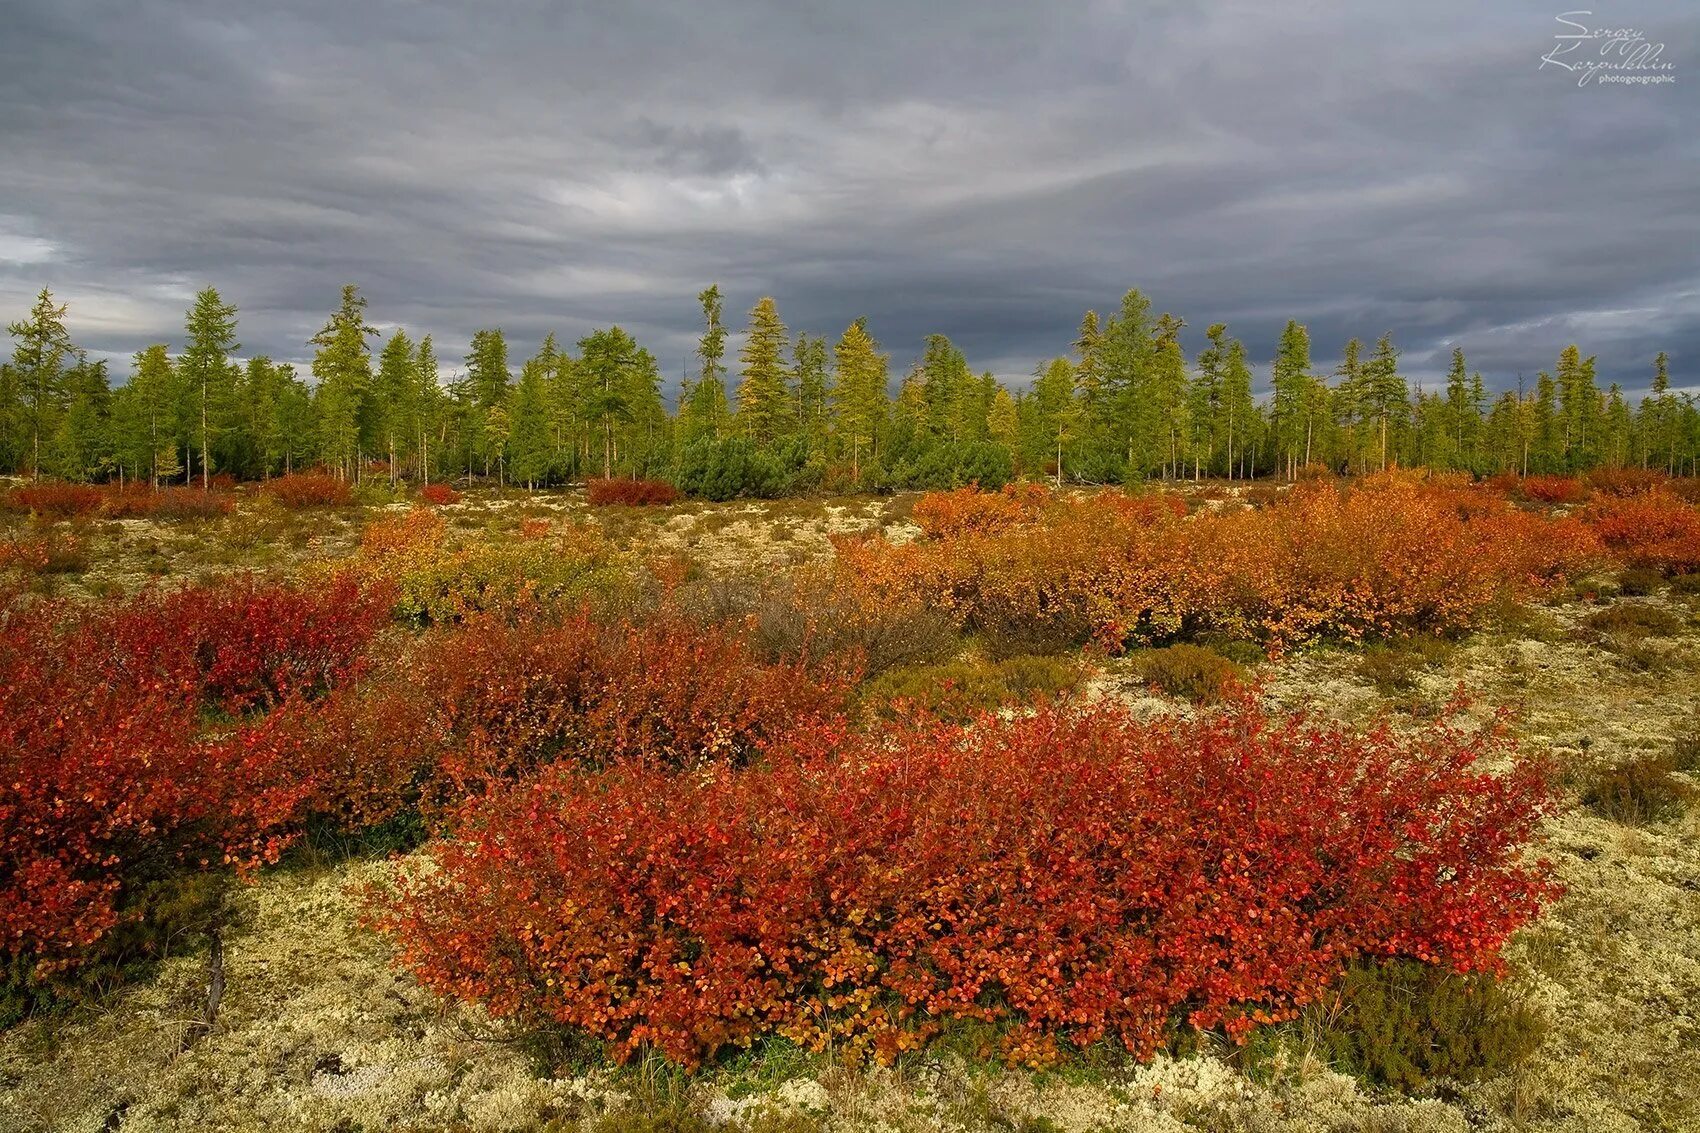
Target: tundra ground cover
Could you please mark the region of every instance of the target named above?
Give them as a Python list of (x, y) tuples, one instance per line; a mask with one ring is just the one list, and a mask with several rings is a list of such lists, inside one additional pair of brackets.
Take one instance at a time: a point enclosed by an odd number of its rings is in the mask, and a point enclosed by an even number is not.
[[(165, 716), (164, 731), (171, 731), (170, 721), (187, 722), (188, 731), (197, 737), (195, 767), (209, 784), (216, 780), (229, 801), (233, 819), (189, 811), (197, 820), (179, 832), (164, 823), (157, 847), (181, 846), (145, 862), (132, 876), (138, 884), (160, 870), (200, 869), (199, 846), (216, 845), (221, 851), (207, 866), (216, 872), (223, 868), (221, 822), (242, 835), (233, 839), (235, 861), (244, 865), (281, 852), (317, 829), (358, 830), (399, 811), (421, 812), (442, 836), (428, 856), (475, 844), (502, 816), (515, 814), (516, 799), (548, 789), (551, 804), (536, 822), (509, 828), (502, 850), (527, 842), (539, 847), (569, 828), (559, 824), (572, 807), (605, 801), (600, 796), (584, 796), (585, 784), (598, 784), (613, 793), (622, 779), (649, 776), (679, 813), (691, 813), (697, 791), (709, 797), (714, 790), (747, 808), (747, 827), (761, 832), (740, 860), (762, 868), (745, 877), (730, 869), (702, 878), (708, 894), (735, 894), (737, 885), (776, 884), (811, 876), (800, 857), (770, 854), (781, 818), (807, 830), (806, 815), (757, 810), (763, 780), (782, 781), (789, 774), (789, 795), (842, 803), (846, 799), (886, 799), (872, 814), (887, 811), (891, 793), (850, 790), (862, 781), (823, 783), (827, 773), (862, 767), (872, 776), (884, 759), (955, 760), (952, 775), (935, 775), (960, 789), (954, 795), (911, 792), (905, 801), (937, 815), (970, 806), (975, 816), (985, 811), (986, 799), (968, 792), (975, 775), (1001, 792), (1011, 781), (1003, 763), (980, 759), (954, 738), (973, 735), (941, 722), (923, 743), (913, 729), (879, 722), (881, 714), (861, 695), (848, 696), (871, 645), (884, 646), (890, 639), (870, 632), (830, 637), (828, 630), (881, 624), (882, 611), (926, 608), (917, 591), (857, 585), (832, 562), (806, 569), (782, 586), (777, 579), (745, 583), (704, 574), (702, 568), (679, 559), (692, 549), (668, 540), (680, 519), (693, 519), (688, 508), (660, 513), (634, 527), (627, 517), (610, 513), (608, 521), (592, 520), (592, 529), (516, 496), (512, 511), (487, 510), (477, 496), (444, 511), (416, 513), (405, 506), (377, 512), (379, 521), (351, 527), (339, 550), (328, 550), (314, 556), (322, 565), (305, 565), (313, 581), (295, 589), (309, 594), (324, 586), (323, 580), (348, 575), (379, 611), (365, 646), (353, 650), (352, 664), (330, 663), (345, 654), (311, 638), (232, 634), (232, 652), (222, 663), (195, 647), (193, 668), (173, 649), (156, 658), (134, 646), (125, 646), (195, 694), (183, 694), (193, 710)], [(809, 1040), (809, 1025), (831, 1034), (830, 1046), (836, 1056), (862, 1049), (868, 1056), (896, 1055), (901, 1067), (909, 1046), (985, 1051), (1009, 1061), (1040, 1061), (1063, 1057), (1069, 1064), (1093, 1058), (1098, 1047), (1087, 1038), (1093, 1023), (1076, 1022), (1082, 1004), (1072, 1004), (1074, 1011), (1041, 1013), (1038, 1025), (1031, 1025), (1025, 1007), (1044, 1003), (1043, 993), (1017, 1003), (1006, 996), (976, 1003), (971, 997), (965, 1013), (955, 1010), (958, 1001), (945, 993), (941, 1001), (953, 1006), (935, 1016), (926, 1006), (904, 1017), (903, 991), (879, 979), (846, 982), (844, 994), (862, 996), (888, 1011), (849, 1009), (829, 1021), (819, 1014), (792, 1029), (801, 1040)], [(444, 606), (456, 612), (441, 619), (397, 617), (399, 584), (422, 563), (472, 561), (489, 545), (539, 546), (557, 552), (564, 546), (589, 548), (602, 573), (584, 588), (536, 594), (519, 581), (500, 592), (501, 601)], [(921, 880), (928, 866), (980, 878), (1001, 878), (1017, 859), (1032, 865), (1070, 834), (1072, 819), (1049, 826), (1052, 841), (1023, 842), (1018, 836), (944, 840), (931, 860), (919, 852), (890, 855), (896, 876), (886, 890), (851, 868), (854, 863), (835, 863), (826, 875), (859, 893), (933, 893)], [(1047, 512), (1059, 503), (1050, 493), (1031, 491), (1011, 509), (1001, 496), (925, 497), (914, 504), (920, 542), (1003, 536), (1049, 522)], [(1601, 672), (1627, 673), (1623, 656), (1593, 643), (1594, 614), (1618, 606), (1599, 595), (1583, 606), (1564, 583), (1584, 579), (1538, 565), (1507, 588), (1541, 603), (1559, 603), (1537, 618), (1561, 618), (1575, 626), (1566, 649), (1608, 668)], [(1647, 604), (1675, 620), (1647, 643), (1663, 667), (1641, 677), (1668, 688), (1692, 667), (1692, 612), (1676, 588), (1654, 580), (1647, 583), (1652, 592), (1630, 605)], [(488, 887), (478, 908), (484, 918), (462, 917), (469, 939), (483, 932), (485, 943), (498, 942), (495, 954), (512, 956), (522, 928), (510, 919), (516, 903), (504, 885), (517, 884), (524, 873), (488, 865), (466, 867)], [(1509, 524), (1528, 522), (1511, 514), (1528, 515), (1542, 524), (1541, 530), (1570, 529), (1564, 518), (1527, 505), (1507, 510), (1490, 494), (1456, 485), (1422, 485), (1430, 501), (1446, 499), (1464, 524), (1481, 514)], [(550, 1013), (550, 994), (568, 998), (567, 988), (552, 993), (525, 980), (492, 978), (491, 988), (501, 988), (499, 994), (474, 994), (472, 988), (441, 988), (502, 1007), (502, 994), (517, 1004), (506, 1025), (535, 1032), (540, 1019), (558, 1022)], [(60, 612), (46, 621), (53, 633), (63, 633), (89, 611), (81, 602), (42, 603), (42, 595), (51, 591), (76, 593), (79, 575), (19, 575), (32, 591), (18, 595), (17, 612), (38, 613), (52, 608)], [(1002, 642), (972, 620), (945, 619), (970, 631), (968, 637), (935, 638), (922, 648), (936, 650), (941, 640), (955, 656), (958, 672), (1000, 674), (1008, 663), (996, 660)], [(1475, 637), (1400, 684), (1398, 705), (1403, 713), (1444, 701), (1453, 657), (1479, 650)], [(730, 1020), (715, 1014), (726, 1005), (707, 991), (698, 995), (675, 993), (668, 1004), (674, 1019), (710, 1019), (702, 1033), (725, 1029), (758, 1037), (765, 1032), (734, 1011)], [(1102, 690), (1124, 672), (1136, 716), (1127, 718), (1126, 727), (1144, 729), (1149, 684), (1140, 680), (1137, 653), (1124, 662), (1100, 653), (1089, 667), (1093, 687)], [(1178, 530), (1216, 516), (1212, 506), (1183, 519), (1174, 503), (1140, 498), (1132, 505), (1116, 500), (1102, 506), (1129, 516), (1129, 525), (1142, 529), (1172, 523)], [(97, 526), (79, 526), (73, 519), (40, 526), (34, 519), (13, 529), (24, 538), (62, 535), (86, 541), (97, 569), (109, 534)], [(1036, 798), (1082, 801), (1046, 778), (1044, 758), (1053, 758), (1059, 745), (1031, 745), (1035, 758), (1021, 761), (1022, 775), (1036, 776), (1026, 789)], [(1283, 644), (1282, 660), (1253, 665), (1252, 678), (1280, 682), (1293, 665), (1303, 669), (1330, 655), (1327, 650)], [(964, 931), (941, 944), (928, 926), (907, 946), (939, 955), (981, 957), (984, 941)], [(633, 944), (656, 932), (671, 933), (671, 945), (688, 953), (696, 946), (689, 925), (646, 919), (641, 910), (628, 923)], [(1660, 808), (1638, 818), (1633, 837), (1659, 840), (1689, 819), (1684, 808)], [(833, 521), (833, 512), (774, 507), (767, 522), (774, 531), (783, 525), (814, 524), (825, 544), (823, 528)], [(1249, 1011), (1261, 1010), (1272, 1020), (1320, 1001), (1281, 997), (1263, 986)], [(1586, 557), (1564, 560), (1566, 571), (1602, 570), (1611, 575), (1620, 563), (1612, 548), (1591, 548)], [(911, 529), (900, 519), (887, 518), (886, 505), (866, 509), (864, 522), (889, 524), (891, 555), (900, 552)], [(999, 737), (1037, 726), (1018, 712), (979, 723), (980, 734)], [(101, 609), (145, 611), (157, 619), (165, 597), (165, 587), (140, 601), (113, 598)], [(246, 760), (236, 773), (208, 753), (233, 737), (244, 737)], [(229, 516), (178, 521), (221, 535), (228, 524), (251, 519), (247, 499)], [(1492, 744), (1479, 750), (1494, 782), (1505, 783), (1509, 752)], [(1500, 604), (1507, 591), (1496, 591), (1467, 624), (1490, 627), (1504, 616)], [(1115, 1018), (1128, 1005), (1105, 1006), (1104, 1028), (1120, 1037), (1151, 1034)], [(687, 1036), (673, 1052), (681, 1060), (702, 1059), (697, 1023), (681, 1024)], [(1157, 728), (1204, 728), (1204, 723), (1182, 723), (1188, 710), (1166, 700)], [(1072, 721), (1084, 728), (1105, 709), (1080, 710), (1072, 705), (1053, 710), (1049, 720)], [(831, 907), (788, 923), (776, 911), (771, 926), (783, 936), (788, 924), (832, 924)], [(1596, 491), (1575, 507), (1574, 524), (1589, 524), (1590, 508), (1609, 506), (1612, 497)], [(1104, 765), (1073, 749), (1064, 752), (1063, 766), (1079, 771), (1081, 758), (1095, 773), (1115, 781)], [(777, 976), (768, 1019), (780, 1017), (795, 998)], [(1257, 1025), (1247, 1052), (1262, 1050), (1263, 1036), (1306, 1024), (1303, 1018), (1292, 1023)], [(1157, 1031), (1165, 1048), (1190, 1025), (1165, 1017)], [(239, 824), (253, 824), (262, 813), (245, 802), (252, 795), (266, 799), (262, 841)], [(432, 937), (421, 928), (420, 974), (434, 987), (429, 970)], [(833, 744), (818, 744), (811, 753), (786, 749), (800, 744), (803, 736), (841, 735)], [(1042, 916), (1042, 901), (982, 902)], [(604, 944), (604, 963), (627, 963), (638, 952)], [(1508, 703), (1518, 698), (1501, 683), (1482, 692), (1489, 703)], [(892, 827), (877, 822), (859, 845), (874, 858), (880, 832)], [(464, 912), (454, 901), (478, 902), (473, 889), (460, 889), (439, 907)], [(274, 869), (254, 874), (261, 893), (286, 877)], [(631, 1033), (616, 1028), (601, 1033), (616, 1054)], [(1338, 734), (1355, 743), (1375, 733), (1358, 722)], [(673, 829), (609, 821), (637, 840), (640, 833)], [(957, 523), (953, 530), (949, 507), (978, 516), (979, 511), (1001, 514)], [(25, 1024), (22, 1034), (57, 1025), (51, 1015)], [(1005, 681), (1005, 687), (1055, 687), (1049, 676), (1044, 681)], [(62, 961), (81, 946), (61, 939), (57, 956)], [(701, 1072), (711, 1081), (727, 1055), (717, 1057)], [(974, 822), (938, 823), (954, 833), (974, 829)], [(749, 509), (728, 509), (741, 525), (753, 523)], [(1395, 726), (1395, 743), (1414, 743), (1403, 724)], [(799, 986), (809, 986), (807, 965), (794, 965)], [(1530, 939), (1543, 939), (1550, 917), (1537, 922)], [(1202, 1032), (1227, 1037), (1225, 1018)], [(875, 933), (880, 917), (863, 918), (872, 928), (853, 927), (855, 933)], [(1508, 868), (1532, 868), (1532, 858), (1506, 860)], [(326, 523), (340, 526), (348, 517), (318, 512)], [(1561, 879), (1576, 880), (1574, 867), (1559, 863)], [(373, 516), (372, 506), (353, 512), (356, 524)], [(1259, 710), (1279, 727), (1283, 710)], [(1021, 830), (1012, 816), (994, 831)], [(205, 643), (206, 633), (193, 629), (182, 637)], [(1373, 955), (1402, 955), (1397, 949), (1363, 949)], [(1514, 939), (1509, 954), (1520, 958), (1527, 949)], [(211, 588), (212, 594), (239, 588), (227, 581)], [(1220, 985), (1204, 978), (1196, 985), (1207, 993)], [(1291, 493), (1281, 493), (1270, 507), (1287, 506)], [(93, 634), (133, 642), (137, 634)], [(1045, 987), (1043, 972), (1022, 985)], [(639, 1050), (659, 1045), (645, 1032)], [(547, 563), (549, 556), (521, 557), (525, 563)], [(1551, 738), (1543, 735), (1532, 750), (1544, 751)], [(1605, 755), (1615, 750), (1603, 740), (1594, 747)], [(1663, 772), (1681, 783), (1689, 771)], [(132, 910), (115, 901), (112, 910), (120, 916)], [(1406, 782), (1384, 769), (1383, 782)], [(722, 1047), (737, 1048), (737, 1038), (719, 1040)], [(287, 778), (267, 780), (264, 767)], [(1337, 1047), (1361, 1058), (1349, 1042)], [(661, 990), (634, 995), (667, 998)], [(165, 619), (160, 625), (183, 626), (182, 620)], [(167, 790), (156, 794), (166, 804), (173, 798)], [(1247, 513), (1225, 510), (1221, 520)], [(1356, 693), (1377, 700), (1374, 688)], [(251, 619), (257, 626), (268, 623), (259, 613)], [(1273, 919), (1273, 906), (1256, 906)], [(1185, 824), (1193, 828), (1209, 824), (1195, 819)], [(282, 519), (283, 531), (300, 520)], [(1578, 773), (1575, 783), (1596, 781)], [(411, 858), (409, 868), (431, 859)], [(1219, 647), (1249, 663), (1250, 657)], [(1002, 964), (1015, 954), (997, 953)], [(1281, 763), (1283, 778), (1295, 772)], [(1565, 897), (1560, 914), (1576, 897)], [(628, 1013), (624, 1026), (642, 1012)], [(1123, 643), (1137, 650), (1137, 638)], [(694, 927), (718, 932), (713, 924)], [(1355, 660), (1354, 648), (1341, 655)], [(802, 873), (784, 873), (792, 864)], [(575, 883), (594, 880), (573, 875)]]

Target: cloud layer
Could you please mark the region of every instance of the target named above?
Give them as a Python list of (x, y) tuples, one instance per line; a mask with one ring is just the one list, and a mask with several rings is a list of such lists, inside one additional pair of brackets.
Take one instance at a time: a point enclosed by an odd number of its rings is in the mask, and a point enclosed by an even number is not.
[(15, 318), (44, 282), (70, 302), (74, 337), (89, 348), (126, 355), (147, 341), (176, 341), (192, 291), (211, 282), (240, 307), (245, 350), (299, 360), (345, 281), (361, 285), (375, 321), (433, 333), (450, 359), (480, 326), (501, 325), (522, 355), (549, 329), (569, 340), (615, 320), (636, 332), (676, 374), (696, 334), (695, 292), (718, 280), (735, 311), (773, 293), (791, 327), (833, 335), (864, 313), (901, 369), (930, 331), (951, 334), (976, 365), (1015, 378), (1066, 347), (1085, 308), (1110, 309), (1129, 285), (1190, 320), (1189, 335), (1220, 319), (1265, 360), (1285, 318), (1307, 322), (1323, 364), (1346, 337), (1394, 332), (1413, 376), (1433, 378), (1454, 343), (1500, 388), (1547, 367), (1569, 340), (1600, 356), (1603, 379), (1644, 387), (1655, 350), (1669, 349), (1677, 382), (1700, 386), (1700, 7), (1672, 0), (1584, 16), (1661, 41), (1677, 82), (1657, 87), (1589, 86), (1539, 60), (1563, 30), (1552, 5), (1445, 2), (1400, 8), (1324, 3), (990, 5), (977, 0), (593, 5), (557, 0), (497, 4), (19, 0), (0, 43), (0, 309)]

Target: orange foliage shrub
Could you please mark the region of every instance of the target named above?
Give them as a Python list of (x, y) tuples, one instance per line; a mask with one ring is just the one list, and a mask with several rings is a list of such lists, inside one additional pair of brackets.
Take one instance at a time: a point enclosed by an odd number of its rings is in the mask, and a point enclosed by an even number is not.
[(426, 484), (420, 488), (417, 494), (421, 502), (435, 506), (454, 504), (461, 500), (462, 494), (451, 486), (443, 483)]
[(929, 492), (916, 501), (911, 517), (930, 538), (948, 538), (973, 534), (989, 534), (1034, 521), (1054, 499), (1050, 490), (1041, 483), (1011, 483), (998, 492), (983, 492), (976, 485), (950, 491)]
[(916, 512), (947, 517), (935, 537), (902, 546), (866, 539), (839, 542), (842, 585), (939, 605), (955, 614), (965, 628), (999, 637), (1029, 637), (1028, 646), (1068, 645), (1091, 638), (1112, 649), (1211, 632), (1253, 639), (1281, 648), (1325, 637), (1352, 639), (1414, 633), (1441, 633), (1467, 628), (1503, 594), (1553, 579), (1598, 553), (1583, 525), (1520, 513), (1500, 500), (1457, 482), (1393, 472), (1343, 487), (1324, 480), (1302, 483), (1262, 507), (1187, 518), (1173, 497), (1134, 497), (1113, 493), (1056, 501), (1016, 522), (957, 523), (958, 515), (997, 514), (1003, 504), (975, 505), (959, 492), (937, 504), (924, 496)]
[(1604, 498), (1590, 510), (1588, 520), (1604, 544), (1632, 567), (1650, 567), (1671, 574), (1684, 574), (1700, 570), (1700, 509), (1663, 489), (1639, 494)]
[(353, 497), (351, 485), (346, 481), (322, 472), (288, 474), (266, 481), (260, 489), (285, 507), (296, 509), (319, 506), (345, 506), (352, 502)]
[(592, 479), (587, 482), (588, 502), (593, 506), (623, 505), (628, 506), (670, 505), (678, 501), (681, 493), (667, 480), (613, 478), (608, 479)]
[(1009, 1060), (1040, 1065), (1104, 1039), (1150, 1059), (1178, 1025), (1222, 1032), (1240, 1042), (1255, 1025), (1291, 1018), (1357, 956), (1406, 957), (1466, 970), (1495, 967), (1502, 942), (1555, 894), (1546, 866), (1521, 855), (1549, 801), (1540, 770), (1522, 762), (1502, 778), (1477, 771), (1478, 757), (1511, 755), (1503, 735), (1441, 724), (1411, 736), (1383, 728), (1365, 735), (1295, 717), (1269, 719), (1250, 701), (1200, 719), (1139, 721), (1120, 709), (1056, 710), (860, 737), (833, 727), (799, 736), (795, 749), (742, 769), (723, 762), (683, 776), (637, 761), (591, 776), (568, 764), (462, 809), (454, 837), (431, 848), (432, 869), (413, 872), (375, 916), (409, 970), (436, 992), (485, 1004), (494, 1014), (583, 1029), (623, 1061), (647, 1045), (688, 1066), (767, 1035), (883, 1061), (922, 1045), (954, 1019), (995, 1026)]
[(1519, 482), (1518, 491), (1526, 499), (1536, 502), (1552, 504), (1567, 504), (1581, 501), (1587, 493), (1587, 487), (1581, 480), (1571, 476), (1542, 475), (1525, 477)]
[(130, 484), (121, 489), (109, 488), (101, 508), (102, 513), (113, 518), (205, 518), (228, 514), (234, 507), (234, 498), (228, 491), (213, 491), (184, 487), (164, 487), (156, 490), (145, 484)]
[(1631, 468), (1600, 468), (1589, 473), (1587, 478), (1589, 486), (1599, 494), (1613, 496), (1629, 496), (1669, 488), (1673, 483), (1664, 473), (1656, 470)]
[(105, 496), (99, 487), (92, 485), (51, 481), (43, 481), (14, 488), (4, 496), (6, 504), (11, 509), (51, 518), (71, 518), (93, 514), (100, 508)]
[(51, 574), (84, 569), (87, 564), (87, 555), (82, 541), (74, 536), (49, 533), (18, 538), (0, 539), (0, 572), (17, 571), (26, 574)]

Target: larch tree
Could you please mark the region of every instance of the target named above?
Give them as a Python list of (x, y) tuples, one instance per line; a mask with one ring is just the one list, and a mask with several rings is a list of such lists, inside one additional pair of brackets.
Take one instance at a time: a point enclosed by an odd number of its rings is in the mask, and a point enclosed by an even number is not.
[(416, 433), (415, 421), (414, 345), (404, 330), (398, 327), (385, 342), (380, 354), (373, 392), (376, 440), (387, 454), (390, 481), (393, 487), (399, 475), (402, 459), (407, 452)]
[(19, 410), (30, 478), (39, 478), (44, 442), (51, 439), (64, 404), (66, 360), (76, 355), (65, 324), (67, 305), (55, 303), (49, 289), (45, 287), (39, 292), (28, 318), (8, 325), (8, 333), (15, 341), (11, 369), (13, 381), (16, 385)]
[(1065, 449), (1080, 424), (1080, 407), (1076, 397), (1076, 371), (1073, 363), (1066, 358), (1058, 357), (1036, 371), (1033, 395), (1036, 405), (1036, 422), (1054, 456), (1056, 484), (1060, 487), (1065, 477)]
[(175, 453), (175, 443), (170, 434), (175, 399), (173, 366), (166, 343), (149, 345), (134, 356), (131, 377), (127, 384), (126, 406), (134, 416), (131, 439), (139, 471), (143, 467), (152, 487), (159, 488), (163, 453)]
[(177, 364), (183, 384), (193, 401), (193, 412), (190, 419), (195, 445), (200, 454), (202, 487), (210, 487), (212, 443), (228, 428), (234, 401), (236, 372), (229, 355), (240, 348), (235, 338), (237, 308), (224, 302), (215, 288), (209, 286), (198, 292), (185, 318), (185, 348)]
[(511, 472), (515, 482), (524, 481), (528, 489), (534, 489), (549, 473), (549, 426), (544, 373), (554, 365), (551, 357), (547, 367), (534, 359), (523, 367), (511, 401), (507, 443)]
[(503, 420), (512, 382), (512, 375), (509, 369), (505, 337), (499, 327), (475, 331), (466, 358), (466, 380), (463, 390), (469, 401), (468, 410), (474, 455), (481, 461), (486, 477), (503, 455)]
[(1293, 478), (1306, 441), (1308, 387), (1312, 382), (1309, 338), (1307, 328), (1289, 319), (1280, 337), (1271, 373), (1273, 391), (1272, 406), (1273, 431), (1278, 457), (1284, 462), (1288, 480)]
[(427, 334), (418, 343), (413, 361), (411, 376), (416, 413), (414, 423), (417, 430), (416, 455), (417, 473), (422, 484), (429, 484), (432, 466), (433, 442), (441, 425), (444, 394), (440, 382), (438, 364), (431, 335)]
[(749, 325), (740, 355), (743, 366), (737, 397), (737, 418), (741, 432), (759, 446), (767, 447), (783, 433), (790, 421), (784, 354), (789, 343), (789, 332), (781, 320), (773, 297), (762, 297), (749, 313)]
[(1399, 355), (1388, 333), (1378, 339), (1374, 353), (1364, 365), (1364, 394), (1368, 412), (1374, 420), (1377, 434), (1380, 467), (1386, 470), (1402, 430), (1410, 418), (1409, 390), (1405, 379), (1399, 372)]
[(318, 348), (312, 361), (319, 426), (319, 457), (342, 478), (358, 477), (361, 412), (371, 384), (370, 358), (367, 337), (379, 334), (365, 319), (366, 302), (353, 284), (343, 286), (340, 304), (323, 329), (309, 341)]
[(811, 453), (823, 453), (826, 444), (828, 420), (828, 351), (824, 337), (799, 334), (793, 348), (793, 374), (798, 431)]
[(864, 320), (858, 319), (845, 330), (834, 349), (836, 378), (832, 394), (834, 428), (840, 444), (851, 452), (853, 480), (860, 483), (863, 453), (876, 454), (879, 436), (885, 420), (887, 403), (887, 356), (879, 352), (878, 345), (868, 333)]
[(723, 320), (723, 297), (716, 283), (700, 292), (697, 298), (701, 307), (704, 327), (696, 352), (699, 363), (698, 376), (680, 392), (679, 439), (682, 445), (704, 438), (718, 438), (724, 434), (728, 412), (728, 399), (725, 381), (727, 371), (724, 363), (727, 333)]

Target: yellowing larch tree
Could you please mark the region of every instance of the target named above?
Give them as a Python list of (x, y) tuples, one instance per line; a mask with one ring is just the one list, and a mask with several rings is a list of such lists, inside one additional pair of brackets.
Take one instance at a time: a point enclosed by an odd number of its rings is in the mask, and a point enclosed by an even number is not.
[(784, 354), (789, 345), (789, 332), (780, 318), (773, 297), (762, 297), (750, 312), (747, 338), (740, 355), (743, 365), (742, 378), (737, 391), (737, 416), (741, 431), (760, 446), (770, 444), (790, 423), (787, 371)]

